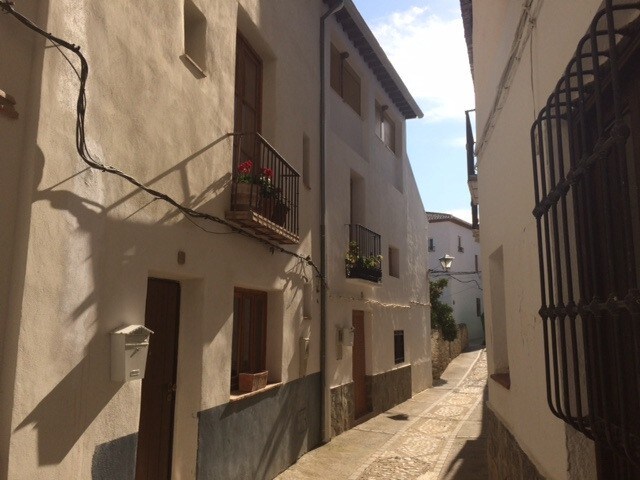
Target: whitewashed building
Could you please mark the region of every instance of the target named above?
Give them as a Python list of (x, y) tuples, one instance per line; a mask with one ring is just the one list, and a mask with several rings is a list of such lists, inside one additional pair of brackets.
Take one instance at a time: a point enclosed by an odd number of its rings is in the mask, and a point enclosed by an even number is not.
[(612, 479), (640, 479), (638, 440), (640, 429), (637, 412), (640, 405), (640, 334), (638, 328), (638, 285), (640, 278), (639, 192), (640, 99), (640, 36), (639, 31), (640, 5), (636, 2), (589, 0), (570, 2), (531, 0), (519, 2), (461, 0), (476, 92), (477, 172), (477, 193), (482, 216), (481, 233), (489, 374), (488, 449), (491, 478)]
[(327, 379), (331, 393), (331, 432), (337, 434), (350, 427), (358, 420), (387, 409), (431, 385), (430, 328), (428, 301), (426, 230), (421, 201), (406, 152), (406, 120), (421, 117), (422, 113), (352, 2), (348, 1), (328, 22), (326, 40), (328, 82), (327, 97), (327, 240), (328, 266)]
[[(480, 244), (474, 232), (471, 224), (450, 214), (435, 212), (426, 212), (426, 216), (429, 223), (428, 233), (429, 269), (432, 270), (431, 280), (445, 278), (449, 281), (447, 287), (443, 292), (441, 301), (452, 306), (454, 318), (457, 324), (464, 323), (468, 329), (470, 342), (474, 344), (481, 344), (484, 338), (484, 331), (482, 323), (482, 279), (480, 267)], [(446, 255), (454, 257), (450, 272), (442, 272), (442, 267), (439, 259)]]
[[(384, 330), (384, 340), (368, 351), (367, 373), (394, 370), (394, 329), (407, 331), (403, 367), (412, 366), (412, 392), (428, 386), (429, 353), (415, 337), (427, 339), (422, 208), (404, 152), (403, 117), (413, 115), (386, 98), (362, 64), (354, 65), (363, 77), (361, 129), (373, 128), (374, 92), (397, 122), (398, 165), (392, 218), (399, 224), (383, 225), (373, 217), (362, 219), (400, 250), (400, 275), (393, 290), (344, 289), (336, 278), (344, 275), (348, 236), (339, 195), (349, 196), (349, 174), (343, 186), (335, 129), (337, 101), (330, 85), (331, 42), (350, 49), (332, 8), (320, 0), (215, 0), (142, 1), (130, 3), (47, 1), (18, 3), (13, 8), (55, 36), (59, 49), (10, 13), (0, 15), (0, 186), (4, 195), (0, 207), (0, 479), (144, 479), (271, 478), (332, 435), (331, 387), (351, 376), (349, 347), (343, 339), (343, 363), (336, 359), (336, 325), (351, 327), (351, 316), (327, 301), (350, 305), (336, 296), (346, 294), (398, 305), (403, 315), (367, 317), (368, 328)], [(77, 97), (86, 73), (73, 47), (78, 44), (89, 66), (85, 96)], [(368, 179), (380, 165), (369, 156), (370, 163), (352, 169)], [(153, 330), (148, 340), (134, 324)], [(138, 360), (148, 347), (147, 370)], [(356, 18), (355, 8), (348, 0), (344, 10)], [(366, 40), (385, 58), (368, 31)], [(112, 335), (124, 327), (132, 336)], [(357, 308), (377, 312), (369, 303)]]

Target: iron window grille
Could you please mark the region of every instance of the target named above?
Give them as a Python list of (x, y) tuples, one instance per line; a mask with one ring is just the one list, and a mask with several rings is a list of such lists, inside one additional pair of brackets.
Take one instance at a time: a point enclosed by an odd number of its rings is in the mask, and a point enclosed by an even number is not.
[(604, 8), (596, 14), (587, 33), (579, 42), (576, 52), (531, 128), (535, 202), (541, 294), (547, 400), (552, 413), (596, 442), (599, 472), (604, 476), (614, 473), (614, 478), (637, 478), (640, 458), (640, 333), (640, 295), (638, 288), (640, 249), (640, 85), (640, 2), (613, 5), (613, 0), (606, 0)]
[(404, 330), (394, 330), (394, 360), (395, 364), (403, 363), (405, 362), (404, 339)]

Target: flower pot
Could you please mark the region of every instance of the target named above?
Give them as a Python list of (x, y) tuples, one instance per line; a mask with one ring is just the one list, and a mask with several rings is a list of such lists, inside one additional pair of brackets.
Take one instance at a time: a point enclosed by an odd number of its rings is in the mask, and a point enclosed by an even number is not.
[(234, 202), (234, 210), (251, 210), (253, 206), (257, 205), (259, 189), (257, 185), (249, 183), (237, 183), (236, 188)]
[(252, 373), (239, 373), (239, 390), (243, 392), (250, 392), (254, 391), (259, 390), (266, 387), (267, 383), (268, 371), (262, 371), (264, 372)]
[(282, 227), (285, 223), (288, 213), (290, 209), (287, 205), (280, 201), (276, 202), (271, 220)]
[(270, 220), (272, 219), (276, 203), (276, 199), (272, 197), (265, 196), (261, 196), (260, 209), (261, 215)]

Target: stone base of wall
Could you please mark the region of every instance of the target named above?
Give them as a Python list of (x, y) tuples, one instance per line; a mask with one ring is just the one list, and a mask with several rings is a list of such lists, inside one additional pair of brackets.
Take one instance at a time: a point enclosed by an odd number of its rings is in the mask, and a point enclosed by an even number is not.
[(337, 435), (353, 427), (355, 414), (354, 397), (354, 383), (352, 382), (347, 384), (341, 385), (330, 389), (331, 399), (331, 421), (332, 437)]
[(464, 324), (458, 324), (458, 337), (452, 342), (445, 341), (442, 337), (442, 333), (438, 330), (433, 330), (431, 334), (432, 370), (432, 375), (434, 379), (439, 379), (441, 375), (451, 361), (467, 348), (469, 343), (467, 326)]
[(527, 480), (544, 480), (544, 478), (537, 470), (527, 455), (523, 452), (518, 443), (511, 433), (491, 410), (490, 408), (485, 408), (485, 413), (487, 425), (487, 451), (489, 478), (491, 480), (516, 479)]
[(412, 388), (411, 365), (407, 365), (396, 369), (376, 375), (371, 376), (367, 376), (367, 388), (369, 396), (369, 405), (372, 411), (377, 414), (386, 411), (394, 406), (411, 398), (412, 394)]
[(319, 445), (321, 440), (320, 431), (321, 384), (319, 372), (290, 382), (279, 387), (239, 401), (212, 408), (199, 413), (197, 479), (268, 479), (273, 478), (294, 463), (305, 453)]
[[(379, 414), (412, 397), (412, 387), (411, 364), (396, 369), (373, 376), (366, 376), (367, 402), (369, 411), (375, 414)], [(330, 388), (331, 402), (331, 422), (332, 436), (336, 436), (353, 427), (355, 423), (354, 382)]]

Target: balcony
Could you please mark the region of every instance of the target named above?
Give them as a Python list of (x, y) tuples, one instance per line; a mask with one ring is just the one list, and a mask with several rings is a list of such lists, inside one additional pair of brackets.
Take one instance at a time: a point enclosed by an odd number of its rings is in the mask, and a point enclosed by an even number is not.
[(475, 147), (475, 141), (471, 124), (470, 113), (474, 110), (465, 111), (466, 121), (466, 141), (467, 159), (468, 181), (468, 185), (473, 204), (478, 205), (478, 190), (477, 167), (475, 160), (475, 155), (474, 151)]
[(235, 134), (234, 144), (231, 209), (225, 213), (226, 219), (256, 233), (258, 235), (272, 241), (283, 244), (299, 244), (298, 204), (299, 194), (299, 174), (259, 133)]
[(382, 279), (381, 239), (380, 235), (360, 225), (354, 224), (349, 226), (350, 230), (350, 237), (349, 248), (345, 260), (346, 274), (347, 278), (360, 279), (375, 283), (380, 283)]

